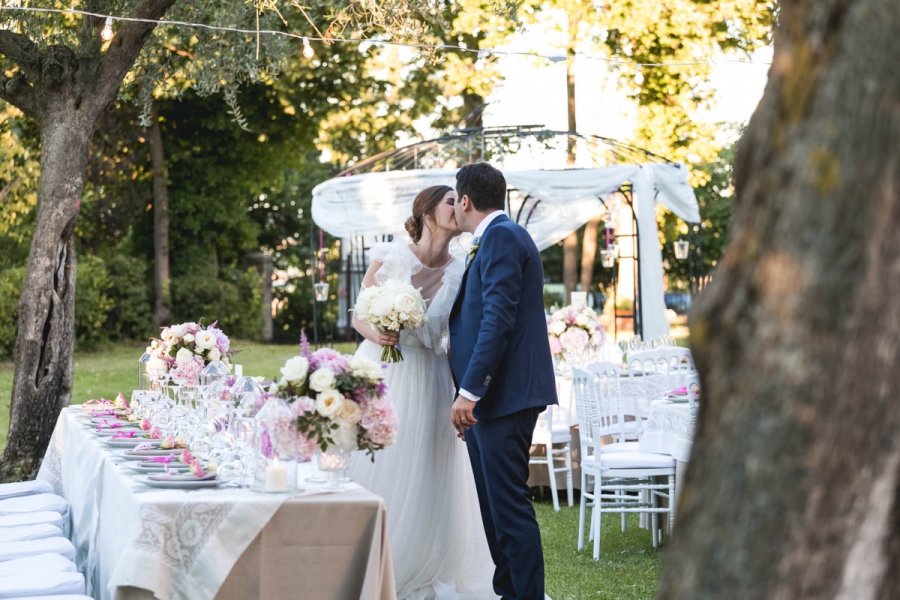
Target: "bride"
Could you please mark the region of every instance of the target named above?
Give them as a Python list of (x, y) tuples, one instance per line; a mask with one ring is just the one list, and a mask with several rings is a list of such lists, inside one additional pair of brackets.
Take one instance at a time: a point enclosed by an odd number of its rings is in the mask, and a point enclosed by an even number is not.
[(460, 232), (453, 212), (457, 194), (450, 186), (433, 186), (420, 191), (413, 204), (412, 216), (404, 224), (413, 242), (377, 243), (370, 251), (371, 264), (364, 278), (364, 288), (392, 279), (411, 282), (428, 301), (426, 326), (414, 331), (380, 333), (370, 325), (353, 317), (354, 328), (365, 338), (356, 354), (378, 361), (383, 345), (399, 344), (404, 360), (388, 365), (386, 379), (399, 421), (397, 437), (393, 445), (379, 452), (373, 464), (367, 456), (354, 456), (349, 469), (351, 479), (385, 499), (397, 592), (401, 600), (496, 598), (492, 586), (493, 565), (488, 548), (465, 444), (458, 441), (448, 418), (455, 390), (446, 353), (448, 319), (464, 270), (463, 263), (449, 253), (449, 244)]

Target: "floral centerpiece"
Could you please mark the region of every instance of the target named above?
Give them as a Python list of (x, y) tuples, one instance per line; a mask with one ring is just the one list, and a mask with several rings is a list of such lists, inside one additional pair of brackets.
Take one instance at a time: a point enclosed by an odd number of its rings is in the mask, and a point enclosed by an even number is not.
[(591, 349), (598, 349), (605, 341), (605, 331), (598, 318), (597, 314), (590, 308), (586, 306), (567, 306), (558, 310), (551, 315), (548, 321), (548, 333), (551, 352), (554, 357), (564, 357), (569, 358), (581, 355)]
[(221, 329), (217, 328), (215, 322), (205, 327), (195, 322), (188, 322), (163, 328), (159, 339), (152, 339), (147, 351), (150, 356), (147, 366), (148, 373), (167, 373), (174, 379), (183, 381), (190, 385), (196, 385), (203, 368), (212, 361), (219, 360), (227, 364), (230, 341)]
[[(365, 288), (359, 294), (354, 310), (357, 317), (381, 331), (399, 331), (403, 329), (416, 329), (425, 324), (426, 303), (419, 290), (410, 284), (394, 280), (389, 280), (383, 284)], [(397, 346), (385, 346), (380, 359), (385, 362), (402, 362), (402, 354)]]
[(288, 359), (281, 369), (281, 378), (270, 387), (270, 393), (286, 400), (291, 407), (299, 440), (299, 460), (308, 459), (318, 447), (324, 452), (334, 448), (349, 452), (355, 449), (365, 450), (374, 457), (374, 452), (390, 445), (394, 440), (397, 424), (393, 406), (388, 397), (381, 364), (365, 358), (349, 356), (328, 348), (324, 348), (311, 352), (304, 338), (300, 355)]

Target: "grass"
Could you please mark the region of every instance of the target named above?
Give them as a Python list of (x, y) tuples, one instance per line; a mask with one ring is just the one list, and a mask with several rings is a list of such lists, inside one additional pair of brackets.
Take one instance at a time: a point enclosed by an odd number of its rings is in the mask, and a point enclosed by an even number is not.
[[(618, 516), (608, 516), (603, 520), (601, 558), (599, 562), (592, 561), (589, 546), (580, 552), (576, 551), (578, 507), (566, 507), (563, 493), (560, 512), (556, 513), (547, 497), (536, 500), (534, 504), (541, 530), (545, 557), (546, 591), (555, 600), (604, 600), (645, 599), (655, 597), (659, 573), (660, 551), (651, 547), (649, 531), (637, 527), (637, 515), (630, 516), (626, 532), (620, 532)], [(137, 381), (137, 361), (144, 349), (144, 344), (116, 344), (96, 352), (76, 352), (74, 363), (75, 377), (71, 402), (78, 403), (94, 397), (114, 397), (119, 390), (128, 394)], [(286, 359), (297, 352), (297, 345), (266, 345), (238, 341), (232, 345), (242, 350), (232, 361), (243, 365), (245, 374), (273, 377)], [(12, 363), (0, 363), (0, 397), (3, 403), (0, 409), (0, 448), (5, 446), (8, 424), (8, 413), (13, 371)], [(354, 346), (350, 344), (340, 344), (336, 349), (350, 353)]]

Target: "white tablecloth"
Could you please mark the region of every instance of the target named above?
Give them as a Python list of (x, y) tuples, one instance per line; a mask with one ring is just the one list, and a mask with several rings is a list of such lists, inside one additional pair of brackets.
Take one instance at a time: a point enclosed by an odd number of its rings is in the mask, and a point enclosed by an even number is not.
[[(316, 592), (304, 597), (393, 598), (393, 580), (382, 499), (356, 486), (344, 492), (324, 495), (313, 492), (298, 496), (258, 494), (246, 490), (228, 489), (186, 491), (153, 489), (136, 483), (132, 474), (76, 416), (78, 407), (63, 410), (38, 477), (50, 481), (72, 506), (72, 538), (77, 550), (77, 562), (86, 575), (89, 592), (96, 598), (146, 597), (195, 599), (216, 597), (232, 570), (246, 572), (245, 581), (236, 581), (230, 588), (252, 582), (254, 590), (282, 590), (265, 596), (282, 597), (286, 582), (292, 596), (305, 588), (290, 581), (306, 579)], [(272, 556), (272, 545), (283, 546), (292, 554), (307, 544), (313, 556), (319, 556), (326, 541), (321, 538), (333, 538), (331, 559), (319, 568), (313, 559), (289, 566), (273, 560), (264, 565), (259, 556)], [(353, 532), (341, 532), (342, 523), (324, 525), (330, 512), (345, 514), (345, 523), (353, 521), (350, 516), (361, 511), (365, 513)], [(267, 526), (276, 514), (288, 514), (275, 532)], [(343, 511), (329, 511), (330, 505), (340, 506)], [(328, 582), (328, 590), (322, 590), (322, 582)]]
[(671, 402), (663, 400), (658, 400), (651, 403), (640, 442), (640, 450), (648, 452), (671, 454), (677, 461), (685, 462), (689, 461), (696, 418), (696, 404), (693, 410), (687, 402)]

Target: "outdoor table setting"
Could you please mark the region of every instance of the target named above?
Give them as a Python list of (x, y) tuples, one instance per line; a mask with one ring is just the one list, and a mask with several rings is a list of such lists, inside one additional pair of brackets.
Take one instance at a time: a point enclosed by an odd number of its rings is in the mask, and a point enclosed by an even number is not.
[[(390, 443), (395, 424), (387, 421), (380, 365), (353, 360), (326, 347), (313, 352), (306, 346), (284, 365), (281, 378), (264, 391), (258, 379), (232, 373), (226, 357), (228, 338), (210, 358), (201, 327), (192, 334), (180, 329), (175, 355), (188, 345), (192, 355), (181, 354), (181, 363), (162, 368), (158, 360), (170, 354), (168, 347), (140, 359), (141, 383), (128, 399), (121, 393), (113, 400), (93, 400), (61, 411), (38, 477), (52, 484), (71, 506), (71, 539), (90, 594), (97, 598), (231, 598), (282, 597), (386, 599), (396, 597), (383, 499), (342, 477), (353, 449), (376, 450)], [(350, 422), (326, 417), (315, 410), (317, 396), (325, 396), (327, 406), (355, 416)], [(349, 384), (358, 395), (339, 398)], [(367, 437), (365, 426), (378, 429)]]

